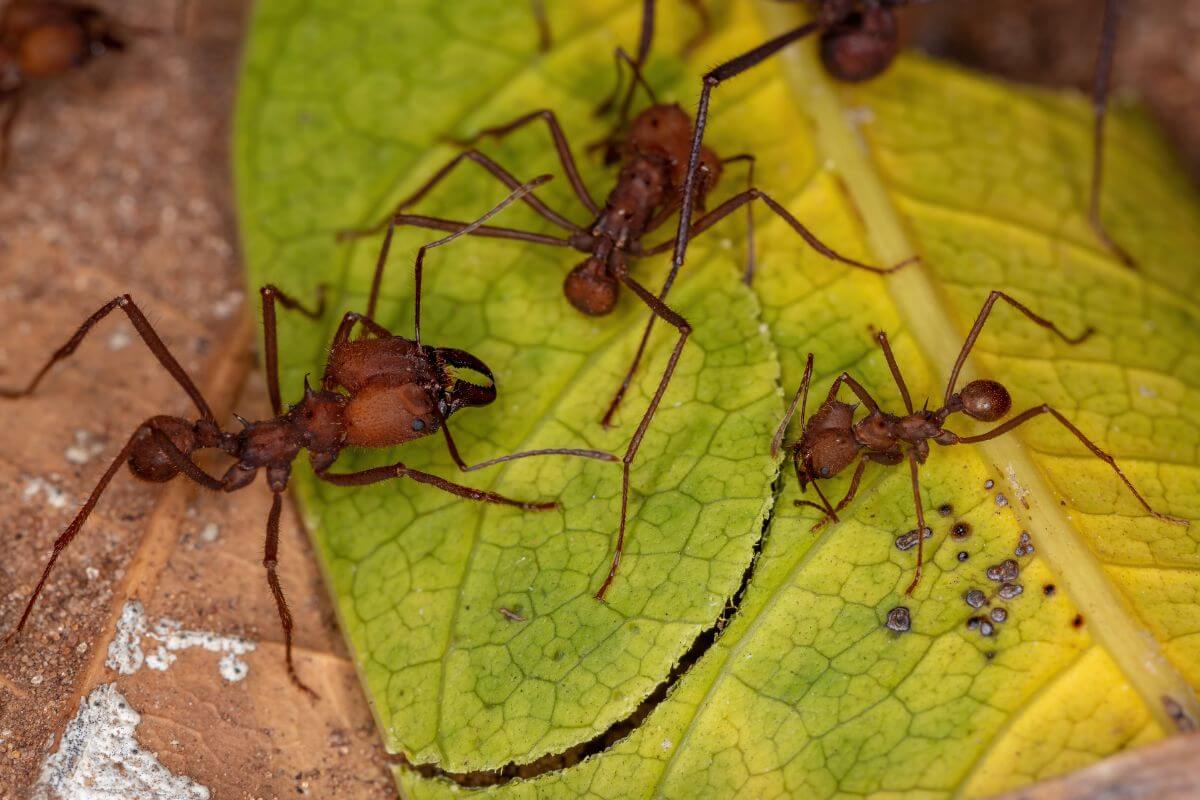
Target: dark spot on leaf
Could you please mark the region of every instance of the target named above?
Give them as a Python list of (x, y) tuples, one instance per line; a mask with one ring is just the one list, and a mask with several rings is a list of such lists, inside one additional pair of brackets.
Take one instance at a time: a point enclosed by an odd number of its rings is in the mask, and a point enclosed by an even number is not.
[(1056, 588), (1055, 584), (1045, 584), (1042, 588), (1043, 594), (1048, 597), (1052, 596), (1056, 593)]
[(959, 551), (956, 556), (957, 560), (960, 562), (964, 562), (969, 559), (969, 554), (965, 551)]
[(1077, 629), (1082, 627), (1084, 623), (1084, 618), (1082, 614), (1077, 614), (1072, 621), (1072, 626)]
[(889, 610), (885, 624), (886, 627), (898, 633), (908, 631), (911, 627), (911, 617), (909, 609), (903, 606), (899, 606)]
[(938, 511), (939, 514), (944, 517), (948, 516), (953, 513), (953, 508), (950, 503), (946, 503), (939, 506)]
[(951, 530), (951, 536), (956, 539), (963, 539), (970, 535), (972, 529), (970, 524), (965, 522), (960, 521), (953, 526)]
[(977, 609), (982, 607), (986, 602), (986, 596), (983, 591), (976, 589), (972, 589), (965, 593), (964, 598), (965, 602), (970, 606)]

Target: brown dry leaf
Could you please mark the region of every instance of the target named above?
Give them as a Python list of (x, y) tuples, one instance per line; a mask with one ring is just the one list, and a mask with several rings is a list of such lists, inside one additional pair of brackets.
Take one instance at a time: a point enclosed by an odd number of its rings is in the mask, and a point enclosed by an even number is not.
[[(259, 565), (268, 500), (263, 492), (202, 496), (181, 482), (158, 488), (140, 485), (122, 473), (60, 565), (22, 637), (0, 653), (0, 798), (25, 797), (86, 695), (110, 682), (142, 717), (135, 738), (169, 770), (208, 787), (213, 797), (391, 797), (394, 792), (365, 700), (343, 649), (307, 543), (290, 509), (285, 519), (282, 572), (298, 617), (301, 668), (322, 697), (314, 704), (290, 688), (283, 669), (275, 611)], [(0, 192), (0, 384), (21, 382), (91, 311), (116, 294), (130, 291), (217, 408), (252, 414), (265, 410), (261, 381), (253, 379), (242, 393), (254, 336), (243, 305), (226, 166), (229, 114), (247, 0), (213, 0), (193, 12), (194, 24), (185, 40), (140, 40), (130, 51), (33, 93), (16, 128), (8, 183)], [(0, 535), (7, 557), (0, 562), (0, 621), (13, 625), (53, 542), (131, 430), (149, 414), (191, 412), (179, 388), (154, 362), (123, 317), (104, 321), (71, 361), (48, 378), (36, 399), (5, 404), (0, 440)], [(166, 672), (146, 668), (121, 677), (103, 663), (117, 617), (128, 597), (142, 601), (151, 624), (167, 616), (184, 627), (257, 641), (244, 682), (228, 683), (219, 676), (218, 654), (187, 649)], [(171, 19), (173, 1), (106, 3), (126, 21), (160, 26)]]

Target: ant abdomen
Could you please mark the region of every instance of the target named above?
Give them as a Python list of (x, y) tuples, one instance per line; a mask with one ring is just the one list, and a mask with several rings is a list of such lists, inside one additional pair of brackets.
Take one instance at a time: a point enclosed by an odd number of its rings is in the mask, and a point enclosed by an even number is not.
[(974, 419), (987, 422), (996, 421), (1006, 416), (1011, 409), (1012, 401), (1008, 390), (1001, 383), (991, 380), (982, 379), (973, 381), (964, 386), (960, 393), (963, 411)]
[(852, 16), (843, 24), (834, 26), (821, 35), (820, 50), (822, 60), (827, 70), (837, 79), (849, 82), (859, 82), (869, 80), (881, 74), (892, 62), (899, 50), (899, 38), (894, 14), (890, 9), (874, 8)]
[(178, 474), (179, 470), (174, 461), (164, 450), (154, 431), (165, 435), (180, 453), (189, 454), (196, 449), (197, 439), (194, 425), (184, 420), (172, 417), (154, 417), (141, 427), (134, 438), (128, 464), (131, 473), (140, 480), (155, 483), (168, 482)]
[(590, 316), (602, 316), (611, 313), (615, 307), (618, 297), (618, 284), (616, 279), (610, 275), (604, 263), (594, 258), (588, 258), (570, 271), (564, 280), (564, 292), (571, 305), (581, 312)]

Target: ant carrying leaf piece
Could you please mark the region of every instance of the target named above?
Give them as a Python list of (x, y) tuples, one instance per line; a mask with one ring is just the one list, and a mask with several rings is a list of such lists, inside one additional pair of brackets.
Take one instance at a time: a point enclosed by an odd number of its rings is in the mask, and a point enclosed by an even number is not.
[[(674, 271), (657, 296), (633, 277), (630, 261), (670, 251), (675, 240), (644, 247), (641, 240), (667, 222), (678, 208), (691, 127), (690, 117), (678, 105), (658, 103), (627, 54), (618, 50), (618, 56), (627, 61), (654, 103), (635, 117), (619, 147), (621, 162), (615, 184), (601, 207), (584, 184), (566, 138), (553, 111), (538, 110), (505, 124), (483, 130), (464, 145), (489, 137), (500, 139), (531, 123), (545, 121), (566, 176), (578, 200), (594, 217), (586, 227), (571, 221), (531, 194), (522, 198), (535, 212), (568, 233), (563, 237), (515, 229), (480, 225), (470, 229), (469, 234), (577, 250), (588, 256), (568, 273), (563, 286), (568, 301), (580, 312), (590, 316), (608, 315), (614, 308), (624, 285), (652, 312), (631, 365), (603, 417), (602, 424), (609, 427), (642, 358), (656, 317), (675, 328), (678, 338), (650, 402), (623, 456), (622, 498), (618, 536), (610, 572), (595, 596), (603, 599), (616, 574), (622, 553), (627, 522), (630, 467), (674, 372), (693, 327), (664, 301), (674, 279)], [(508, 170), (472, 146), (446, 163), (423, 185), (397, 205), (393, 215), (370, 228), (342, 233), (341, 239), (361, 237), (403, 225), (466, 233), (467, 223), (407, 212), (464, 161), (475, 162), (508, 188), (518, 183)], [(872, 273), (887, 273), (904, 266), (876, 267), (841, 255), (820, 241), (807, 227), (767, 194), (751, 185), (696, 221), (689, 232), (692, 237), (702, 233), (737, 210), (760, 199), (814, 249), (830, 259)], [(753, 156), (741, 155), (723, 159), (706, 148), (702, 153), (706, 178), (694, 189), (700, 205), (716, 185), (724, 165), (734, 161), (753, 161)], [(371, 315), (379, 295), (384, 264), (381, 260), (375, 271), (367, 313)], [(750, 245), (746, 279), (752, 274), (754, 246)]]
[[(789, 45), (813, 35), (820, 36), (819, 49), (825, 70), (835, 79), (858, 83), (876, 77), (888, 68), (899, 51), (899, 33), (895, 15), (895, 9), (928, 3), (934, 0), (802, 0), (812, 7), (813, 19), (715, 67), (704, 74), (691, 149), (686, 170), (673, 263), (676, 270), (684, 263), (694, 208), (701, 196), (695, 190), (706, 182), (703, 139), (707, 124), (711, 91), (717, 86), (756, 66)], [(1093, 145), (1088, 212), (1089, 222), (1099, 240), (1117, 258), (1129, 268), (1137, 268), (1134, 259), (1110, 237), (1101, 218), (1100, 201), (1102, 195), (1105, 128), (1120, 9), (1118, 0), (1104, 0), (1104, 13), (1091, 93), (1094, 112)]]
[[(944, 427), (948, 419), (959, 412), (982, 422), (996, 422), (1007, 416), (1013, 404), (1009, 392), (1000, 382), (985, 379), (973, 380), (956, 392), (956, 384), (961, 370), (996, 302), (1002, 299), (1034, 322), (1071, 344), (1079, 344), (1092, 334), (1092, 328), (1073, 338), (1007, 294), (993, 290), (985, 301), (950, 373), (941, 407), (936, 410), (915, 410), (906, 384), (884, 332), (876, 336), (906, 409), (902, 417), (884, 411), (866, 389), (845, 371), (835, 379), (824, 402), (810, 417), (805, 410), (815, 357), (810, 352), (801, 383), (772, 441), (772, 454), (783, 448), (789, 453), (802, 491), (811, 483), (821, 503), (798, 499), (795, 504), (815, 507), (826, 514), (814, 527), (815, 531), (837, 516), (854, 498), (868, 462), (892, 466), (908, 461), (919, 532), (926, 531), (918, 475), (930, 452), (930, 441), (943, 446), (980, 443), (1003, 435), (1039, 416), (1050, 415), (1111, 468), (1149, 514), (1165, 522), (1187, 526), (1189, 522), (1154, 510), (1113, 459), (1057, 410), (1045, 404), (1030, 408), (987, 432), (963, 437)], [(820, 489), (820, 482), (839, 474), (857, 462), (847, 492), (835, 507)], [(804, 424), (799, 441), (784, 444), (785, 432), (798, 407)], [(867, 414), (855, 423), (856, 407), (837, 399), (841, 386), (850, 387)], [(911, 594), (921, 580), (924, 536), (918, 532), (916, 572), (905, 593)]]
[[(77, 535), (121, 466), (127, 464), (134, 476), (150, 483), (165, 483), (181, 475), (212, 491), (233, 492), (249, 486), (262, 469), (273, 498), (268, 518), (263, 562), (285, 636), (287, 673), (298, 687), (313, 694), (298, 678), (292, 662), (292, 618), (276, 572), (282, 499), (289, 481), (292, 463), (305, 451), (318, 479), (339, 486), (358, 486), (406, 478), (470, 500), (539, 511), (557, 508), (552, 501), (523, 501), (463, 485), (406, 466), (403, 462), (347, 473), (331, 471), (340, 453), (348, 447), (379, 448), (397, 446), (441, 431), (453, 460), (463, 472), (532, 456), (563, 455), (616, 462), (612, 454), (580, 449), (544, 449), (508, 454), (470, 466), (461, 459), (448, 426), (448, 418), (464, 408), (490, 405), (497, 396), (492, 371), (474, 355), (455, 349), (423, 345), (418, 331), (414, 339), (396, 336), (366, 316), (351, 311), (344, 316), (330, 346), (328, 361), (319, 390), (305, 384), (302, 400), (284, 411), (280, 393), (276, 329), (276, 303), (316, 320), (323, 313), (324, 295), (312, 311), (270, 284), (261, 289), (266, 374), (274, 418), (250, 423), (239, 417), (241, 430), (223, 430), (201, 393), (129, 295), (118, 296), (93, 313), (22, 389), (0, 389), (0, 397), (14, 399), (31, 396), (52, 367), (72, 354), (93, 327), (115, 310), (124, 312), (153, 355), (189, 396), (200, 414), (196, 420), (155, 415), (137, 427), (66, 529), (62, 532), (10, 638), (22, 630), (60, 555)], [(501, 203), (466, 228), (422, 247), (417, 256), (418, 277), (426, 252), (467, 233), (546, 180), (545, 176), (519, 187)], [(217, 449), (235, 460), (222, 476), (211, 475), (193, 460), (194, 452)], [(468, 370), (488, 379), (487, 386), (467, 381), (457, 370)], [(350, 336), (360, 324), (367, 335), (352, 340)], [(419, 320), (419, 279), (416, 306)]]

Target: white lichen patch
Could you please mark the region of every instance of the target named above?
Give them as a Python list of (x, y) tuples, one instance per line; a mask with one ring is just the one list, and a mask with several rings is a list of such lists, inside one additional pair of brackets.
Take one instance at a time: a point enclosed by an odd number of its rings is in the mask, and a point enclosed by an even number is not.
[(82, 465), (87, 463), (93, 458), (104, 451), (104, 444), (92, 436), (88, 430), (78, 429), (74, 433), (74, 443), (66, 448), (64, 456), (67, 461), (75, 465)]
[[(238, 637), (224, 636), (211, 632), (184, 629), (179, 621), (167, 618), (159, 619), (151, 629), (142, 604), (137, 601), (128, 601), (122, 609), (114, 638), (109, 647), (106, 666), (122, 675), (134, 674), (144, 665), (156, 670), (165, 671), (176, 661), (178, 651), (195, 648), (222, 654), (217, 666), (222, 678), (230, 682), (242, 681), (249, 672), (248, 664), (240, 657), (256, 649), (256, 643)], [(148, 653), (143, 648), (144, 638), (158, 644)]]
[(40, 776), (31, 793), (32, 800), (171, 800), (208, 800), (211, 795), (209, 789), (188, 777), (174, 774), (158, 761), (156, 754), (142, 749), (134, 735), (141, 717), (111, 683), (97, 688), (81, 702), (80, 709), (63, 734), (57, 751), (46, 758)]
[(1011, 463), (1006, 466), (1006, 475), (1013, 493), (1017, 500), (1027, 506), (1026, 498), (1029, 496), (1029, 490), (1024, 487), (1018, 480), (1014, 466)]
[(23, 495), (27, 500), (31, 500), (39, 495), (43, 495), (47, 506), (56, 509), (65, 509), (69, 502), (66, 493), (42, 477), (33, 476), (26, 479), (23, 490)]

